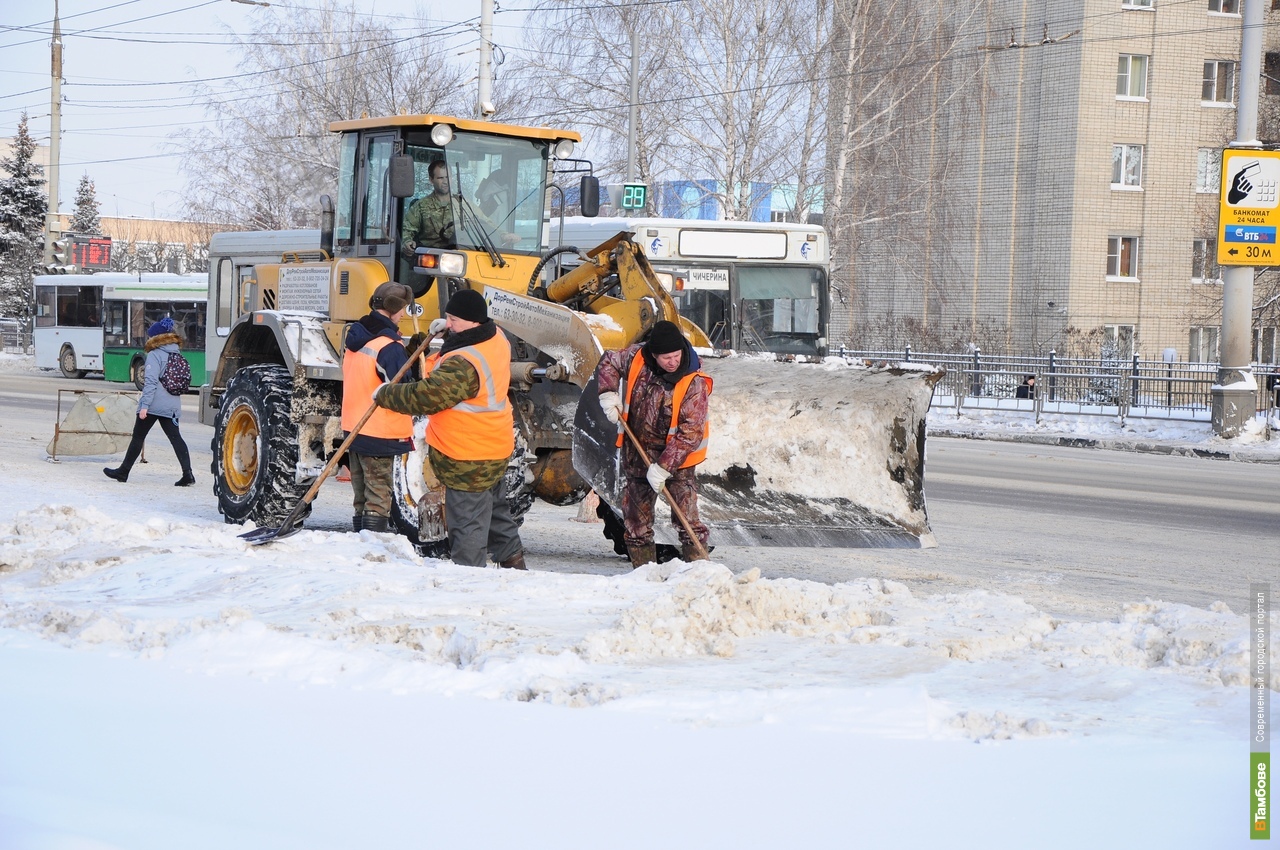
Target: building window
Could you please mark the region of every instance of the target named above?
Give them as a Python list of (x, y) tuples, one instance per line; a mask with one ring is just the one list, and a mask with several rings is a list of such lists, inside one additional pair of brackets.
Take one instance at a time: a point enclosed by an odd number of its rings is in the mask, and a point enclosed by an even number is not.
[(1234, 91), (1235, 63), (1231, 61), (1206, 61), (1204, 65), (1204, 76), (1202, 82), (1202, 102), (1209, 103), (1230, 104), (1234, 103)]
[(1280, 95), (1280, 53), (1274, 52), (1267, 52), (1264, 57), (1264, 94), (1271, 96)]
[(1208, 0), (1208, 12), (1213, 13), (1239, 15), (1239, 0)]
[(1192, 281), (1200, 283), (1220, 283), (1220, 271), (1216, 259), (1216, 238), (1198, 238), (1193, 240), (1192, 275)]
[(1134, 351), (1135, 325), (1104, 325), (1103, 355), (1108, 357), (1127, 360), (1132, 358)]
[(1273, 364), (1277, 362), (1276, 354), (1277, 352), (1276, 345), (1277, 327), (1254, 327), (1253, 332), (1253, 362), (1258, 363)]
[(1217, 149), (1211, 148), (1200, 148), (1197, 153), (1196, 192), (1201, 193), (1218, 193), (1220, 186), (1221, 151)]
[(1194, 326), (1190, 328), (1189, 338), (1188, 361), (1199, 363), (1217, 363), (1219, 356), (1218, 350), (1219, 326)]
[(1106, 275), (1110, 279), (1137, 279), (1138, 243), (1138, 237), (1109, 237), (1108, 242), (1107, 267)]
[(1118, 64), (1116, 97), (1127, 98), (1146, 98), (1147, 61), (1149, 57), (1142, 55), (1120, 54)]
[(1137, 145), (1115, 144), (1113, 148), (1111, 181), (1113, 189), (1126, 189), (1141, 188), (1143, 146)]
[(1150, 9), (1153, 3), (1152, 0), (1122, 0), (1122, 8), (1135, 8)]
[(770, 222), (791, 223), (796, 222), (795, 214), (791, 211), (787, 210), (770, 210)]

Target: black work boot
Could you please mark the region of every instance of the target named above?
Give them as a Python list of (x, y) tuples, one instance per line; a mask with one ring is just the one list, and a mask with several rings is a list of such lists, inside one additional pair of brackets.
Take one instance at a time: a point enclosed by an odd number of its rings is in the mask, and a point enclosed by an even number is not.
[(358, 533), (360, 531), (364, 529), (364, 515), (362, 514), (353, 515), (352, 522), (353, 531)]
[(190, 471), (185, 471), (182, 476), (181, 479), (175, 482), (175, 486), (182, 487), (192, 486), (195, 482), (195, 479), (193, 475)]
[(498, 563), (500, 568), (505, 568), (521, 570), (528, 570), (524, 558), (523, 549), (511, 557)]
[(104, 474), (108, 477), (121, 483), (127, 482), (128, 478), (128, 472), (120, 468), (108, 468), (103, 469)]
[(363, 530), (368, 530), (376, 532), (386, 532), (388, 529), (389, 521), (389, 517), (366, 513), (363, 516)]
[(628, 546), (627, 549), (630, 560), (633, 567), (639, 567), (656, 561), (656, 547), (654, 543), (649, 543), (642, 546)]

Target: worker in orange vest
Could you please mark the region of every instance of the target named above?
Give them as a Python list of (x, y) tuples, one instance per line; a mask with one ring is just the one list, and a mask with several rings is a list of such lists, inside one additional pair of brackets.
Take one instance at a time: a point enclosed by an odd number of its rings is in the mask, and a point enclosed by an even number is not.
[[(342, 428), (349, 433), (367, 410), (371, 395), (394, 376), (407, 361), (409, 355), (397, 326), (414, 298), (409, 286), (387, 281), (378, 287), (370, 299), (371, 313), (348, 326), (342, 365), (343, 379)], [(348, 457), (354, 504), (353, 530), (388, 531), (392, 504), (393, 466), (396, 458), (412, 451), (412, 420), (410, 416), (379, 409), (364, 425), (350, 446)]]
[(488, 315), (484, 297), (477, 291), (463, 288), (448, 300), (444, 318), (433, 321), (430, 332), (448, 331), (439, 353), (428, 360), (429, 376), (409, 385), (383, 386), (375, 396), (376, 404), (389, 411), (429, 417), (426, 432), (431, 468), (445, 488), (445, 510), (451, 561), (468, 566), (485, 566), (487, 554), (499, 567), (526, 570), (522, 543), (507, 498), (505, 474), (515, 445), (513, 412), (508, 396), (511, 372), (511, 347), (507, 338)]
[[(676, 324), (668, 321), (657, 321), (644, 344), (604, 353), (596, 372), (601, 407), (611, 422), (626, 421), (654, 463), (647, 465), (635, 447), (620, 433), (618, 437), (626, 479), (622, 494), (624, 541), (633, 567), (656, 561), (653, 524), (656, 495), (665, 486), (673, 503), (684, 515), (705, 552), (709, 531), (698, 519), (696, 465), (705, 459), (709, 434), (708, 405), (713, 381), (699, 370), (700, 360)], [(696, 560), (699, 550), (682, 525), (677, 525), (685, 561)]]

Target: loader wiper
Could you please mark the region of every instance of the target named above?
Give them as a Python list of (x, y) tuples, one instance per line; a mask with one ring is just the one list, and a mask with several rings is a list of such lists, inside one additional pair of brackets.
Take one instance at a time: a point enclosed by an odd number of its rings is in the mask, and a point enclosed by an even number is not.
[(501, 268), (507, 265), (506, 261), (498, 251), (491, 234), (485, 226), (479, 214), (465, 197), (462, 191), (462, 186), (460, 178), (460, 170), (455, 170), (455, 185), (459, 188), (456, 197), (459, 204), (460, 220), (463, 230), (479, 242), (488, 254), (494, 266)]

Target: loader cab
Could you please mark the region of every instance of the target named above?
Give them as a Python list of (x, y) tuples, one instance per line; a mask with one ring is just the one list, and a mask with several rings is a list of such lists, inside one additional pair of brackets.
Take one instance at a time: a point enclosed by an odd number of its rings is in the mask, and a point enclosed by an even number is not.
[[(429, 290), (435, 278), (415, 270), (420, 249), (456, 252), (465, 256), (465, 276), (473, 281), (521, 288), (544, 249), (543, 236), (549, 167), (558, 138), (552, 132), (458, 120), (451, 124), (431, 123), (433, 116), (405, 116), (406, 126), (362, 126), (365, 121), (343, 122), (337, 126), (356, 125), (344, 130), (341, 143), (339, 188), (334, 211), (333, 252), (336, 258), (373, 259), (385, 267), (388, 278), (408, 284), (419, 298)], [(412, 163), (412, 179), (407, 189), (394, 186), (392, 158), (401, 155)], [(442, 169), (447, 179), (439, 180)]]

